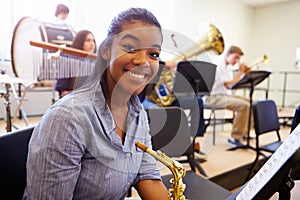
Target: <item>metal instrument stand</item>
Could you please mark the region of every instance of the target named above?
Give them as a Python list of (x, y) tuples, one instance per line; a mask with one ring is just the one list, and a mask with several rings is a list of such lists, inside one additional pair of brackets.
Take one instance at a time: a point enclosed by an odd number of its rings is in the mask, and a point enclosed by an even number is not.
[[(14, 95), (18, 105), (15, 112), (13, 119), (16, 119), (19, 112), (22, 116), (22, 120), (23, 119), (27, 127), (28, 125), (29, 127), (28, 119), (26, 114), (22, 106), (23, 103), (25, 99), (25, 97), (29, 89), (34, 86), (33, 82), (31, 82), (26, 84), (18, 83), (19, 85), (19, 93), (22, 95), (18, 95), (16, 91), (12, 85), (12, 91)], [(20, 85), (22, 85), (26, 88), (23, 90), (23, 94), (21, 94), (21, 89)], [(19, 128), (14, 127), (17, 129)]]
[[(33, 84), (30, 82), (17, 78), (12, 78), (6, 74), (2, 74), (0, 78), (0, 82), (4, 85), (2, 86), (6, 89), (0, 92), (1, 97), (4, 97), (5, 100), (6, 114), (7, 127), (6, 128), (9, 133), (12, 129), (12, 127), (18, 129), (18, 128), (12, 125), (11, 108), (11, 104), (10, 97), (11, 97), (10, 93), (11, 91), (17, 103), (17, 107), (13, 118), (15, 120), (20, 112), (27, 127), (28, 125), (28, 120), (25, 112), (22, 106), (22, 104), (29, 89)], [(16, 90), (14, 84), (17, 84), (25, 86), (25, 89), (22, 96), (21, 97), (18, 95)]]
[(251, 146), (250, 145), (250, 137), (251, 119), (252, 113), (253, 97), (254, 87), (260, 83), (268, 77), (271, 73), (270, 71), (258, 70), (253, 70), (255, 71), (251, 71), (245, 74), (245, 76), (236, 83), (229, 88), (234, 89), (238, 89), (245, 88), (249, 88), (249, 104), (250, 104), (248, 120), (248, 126), (247, 141), (246, 145), (237, 146), (226, 150), (231, 151), (238, 149), (251, 148), (249, 149), (255, 150), (255, 148)]
[(10, 100), (9, 90), (10, 88), (10, 84), (6, 83), (5, 84), (5, 91), (2, 92), (1, 90), (0, 94), (2, 98), (3, 96), (5, 100), (4, 105), (5, 103), (6, 113), (6, 130), (7, 132), (11, 132), (12, 125), (11, 124), (11, 114), (10, 103), (11, 105)]

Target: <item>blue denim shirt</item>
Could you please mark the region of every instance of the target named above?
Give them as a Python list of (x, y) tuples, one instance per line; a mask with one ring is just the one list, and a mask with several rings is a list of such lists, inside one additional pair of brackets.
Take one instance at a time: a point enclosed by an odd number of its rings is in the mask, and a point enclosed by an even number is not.
[(120, 138), (115, 132), (116, 127), (111, 113), (105, 101), (100, 85), (98, 85), (95, 93), (94, 90), (70, 94), (60, 100), (47, 111), (35, 129), (30, 142), (27, 166), (27, 184), (23, 199), (58, 199), (62, 200), (69, 199), (107, 199), (111, 200), (124, 199), (129, 188), (140, 180), (151, 179), (160, 179), (160, 174), (156, 167), (156, 160), (150, 155), (141, 151), (135, 147), (135, 142), (139, 141), (151, 147), (151, 138), (149, 131), (147, 116), (137, 97), (132, 97), (129, 104), (129, 112), (127, 118), (127, 129), (124, 143), (123, 145)]

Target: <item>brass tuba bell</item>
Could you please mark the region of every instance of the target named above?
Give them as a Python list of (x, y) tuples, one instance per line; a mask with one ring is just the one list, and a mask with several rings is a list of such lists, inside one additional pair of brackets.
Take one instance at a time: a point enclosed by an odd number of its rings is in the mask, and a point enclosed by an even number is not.
[[(196, 43), (196, 45), (186, 50), (188, 51), (182, 53), (171, 60), (175, 62), (186, 61), (205, 52), (210, 51), (214, 52), (218, 55), (222, 54), (224, 50), (224, 42), (223, 37), (221, 33), (213, 24), (209, 24), (207, 28), (204, 32), (204, 34)], [(172, 104), (176, 99), (176, 98), (172, 91), (173, 89), (175, 73), (177, 71), (164, 67), (158, 80), (150, 94), (147, 95), (147, 99), (161, 106), (168, 106)]]

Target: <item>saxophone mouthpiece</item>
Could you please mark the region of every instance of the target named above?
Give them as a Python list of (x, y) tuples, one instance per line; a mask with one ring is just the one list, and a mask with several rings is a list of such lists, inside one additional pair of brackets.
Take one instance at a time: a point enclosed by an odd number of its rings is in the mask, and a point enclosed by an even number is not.
[(136, 147), (137, 147), (144, 151), (145, 152), (146, 152), (148, 147), (142, 143), (141, 142), (137, 142), (135, 143)]

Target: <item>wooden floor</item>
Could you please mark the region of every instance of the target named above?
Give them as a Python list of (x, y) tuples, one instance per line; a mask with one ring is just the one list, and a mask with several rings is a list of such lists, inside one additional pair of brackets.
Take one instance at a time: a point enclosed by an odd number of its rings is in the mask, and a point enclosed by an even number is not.
[[(231, 128), (231, 124), (227, 124), (218, 127), (217, 131), (215, 144), (213, 144), (213, 140), (212, 133), (211, 129), (208, 130), (204, 137), (198, 138), (195, 140), (201, 144), (201, 150), (205, 155), (196, 154), (196, 158), (201, 158), (206, 161), (201, 163), (201, 165), (207, 174), (205, 178), (210, 179), (224, 173), (250, 163), (254, 160), (255, 156), (255, 152), (251, 149), (240, 149), (233, 151), (226, 151), (231, 147), (227, 141)], [(12, 130), (21, 129), (26, 127), (26, 123), (21, 119), (13, 119), (12, 122)], [(297, 181), (295, 181), (296, 185), (292, 191), (292, 200), (300, 199), (300, 183)], [(36, 117), (28, 117), (28, 126), (33, 126), (37, 124), (42, 116)], [(290, 131), (290, 127), (286, 126), (281, 126), (281, 135), (283, 139), (287, 137)], [(4, 120), (0, 120), (0, 134), (6, 134), (6, 123)], [(165, 167), (161, 167), (161, 171), (162, 175), (166, 174), (170, 174), (169, 169)], [(187, 164), (183, 164), (188, 171), (190, 169)], [(271, 199), (278, 199), (278, 195), (274, 195)], [(273, 138), (264, 138), (266, 142)], [(237, 188), (230, 191), (234, 192)], [(251, 133), (252, 137), (254, 134), (252, 131)], [(251, 146), (254, 141), (251, 141)]]

